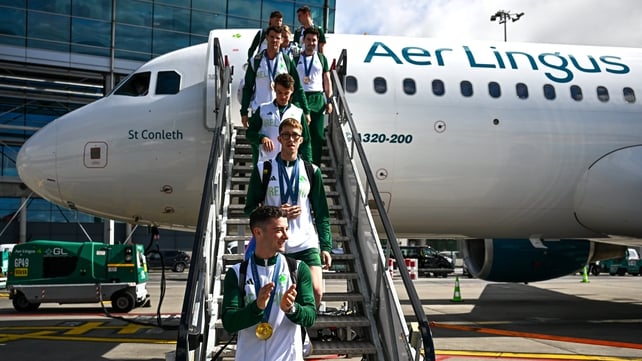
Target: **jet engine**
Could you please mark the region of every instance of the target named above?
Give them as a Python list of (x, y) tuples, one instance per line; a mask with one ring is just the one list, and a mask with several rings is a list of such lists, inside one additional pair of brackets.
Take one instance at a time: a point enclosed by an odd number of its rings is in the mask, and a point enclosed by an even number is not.
[(616, 257), (624, 252), (625, 246), (600, 243), (584, 239), (469, 239), (463, 241), (462, 250), (464, 261), (469, 273), (473, 276), (484, 280), (502, 282), (530, 282), (546, 280), (568, 275), (581, 269), (590, 262)]

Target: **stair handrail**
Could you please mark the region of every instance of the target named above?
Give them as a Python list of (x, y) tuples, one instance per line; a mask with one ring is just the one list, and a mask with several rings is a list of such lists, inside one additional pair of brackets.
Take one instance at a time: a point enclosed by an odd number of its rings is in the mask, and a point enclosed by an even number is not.
[[(228, 118), (229, 92), (231, 80), (231, 68), (224, 62), (219, 40), (211, 35), (208, 41), (208, 50), (214, 54), (208, 54), (208, 63), (211, 58), (212, 64), (207, 64), (209, 69), (215, 70), (214, 74), (206, 72), (206, 84), (208, 79), (215, 82), (215, 101), (216, 125), (212, 130), (212, 142), (204, 181), (203, 192), (195, 234), (188, 277), (186, 285), (178, 332), (175, 357), (176, 361), (203, 360), (207, 358), (207, 349), (202, 346), (208, 344), (209, 321), (208, 306), (212, 296), (208, 291), (211, 287), (211, 282), (209, 277), (216, 268), (216, 264), (209, 264), (214, 258), (211, 254), (218, 254), (218, 242), (211, 242), (212, 239), (217, 239), (220, 228), (215, 225), (215, 218), (217, 214), (212, 214), (213, 208), (218, 214), (222, 207), (224, 170), (222, 165), (226, 164), (226, 158), (230, 156), (226, 151), (231, 132), (231, 125)], [(208, 238), (215, 249), (210, 251), (206, 243)], [(209, 255), (204, 254), (204, 249), (209, 251)], [(195, 352), (194, 356), (190, 357), (190, 352)]]
[[(349, 141), (348, 157), (353, 165), (361, 164), (362, 172), (361, 177), (365, 177), (365, 183), (355, 202), (365, 206), (365, 212), (372, 218), (369, 208), (368, 195), (372, 196), (381, 224), (394, 258), (398, 266), (399, 272), (417, 320), (424, 350), (424, 360), (435, 361), (434, 345), (428, 321), (404, 260), (392, 225), (388, 217), (375, 180), (364, 150), (344, 92), (347, 70), (347, 51), (343, 49), (332, 73), (334, 111), (330, 114), (328, 124), (329, 136), (331, 140), (342, 138)], [(385, 282), (386, 277), (389, 282), (386, 287), (393, 289), (388, 292), (395, 292), (387, 272), (381, 272), (386, 269), (385, 257), (380, 244), (376, 244), (380, 256), (376, 268), (380, 277), (380, 282)], [(351, 214), (353, 229), (358, 228), (360, 218), (355, 215)], [(337, 165), (338, 172), (343, 172), (343, 166), (340, 159)], [(376, 229), (373, 233), (374, 240), (380, 243)], [(344, 125), (348, 125), (349, 135), (344, 134)], [(341, 173), (337, 173), (338, 181), (343, 178)], [(334, 141), (330, 141), (333, 147), (337, 146)], [(356, 183), (361, 183), (357, 176)], [(396, 298), (396, 293), (391, 297)], [(381, 284), (377, 283), (377, 289)], [(409, 335), (405, 335), (409, 341)], [(395, 340), (388, 340), (389, 343)]]

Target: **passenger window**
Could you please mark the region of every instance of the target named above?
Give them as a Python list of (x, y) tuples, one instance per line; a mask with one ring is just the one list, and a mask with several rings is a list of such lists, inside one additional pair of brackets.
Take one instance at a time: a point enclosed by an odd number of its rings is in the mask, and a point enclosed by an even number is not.
[(583, 96), (582, 91), (580, 87), (576, 85), (572, 85), (570, 88), (572, 98), (577, 101), (581, 101), (583, 98)]
[(140, 73), (134, 74), (115, 90), (114, 95), (134, 96), (144, 96), (148, 94), (150, 79), (150, 72), (144, 72)]
[(414, 80), (410, 78), (407, 78), (403, 80), (403, 87), (404, 93), (408, 94), (409, 95), (414, 95), (416, 92), (416, 84)]
[(473, 95), (473, 90), (472, 83), (468, 81), (461, 81), (460, 86), (461, 94), (465, 97), (469, 97)]
[(358, 82), (356, 77), (352, 76), (346, 76), (345, 83), (346, 81), (345, 87), (346, 85), (346, 91), (349, 93), (355, 93), (358, 89)]
[(633, 103), (636, 101), (635, 94), (633, 89), (629, 87), (624, 87), (623, 90), (624, 100), (628, 103)]
[(432, 81), (432, 88), (433, 94), (439, 96), (443, 96), (445, 93), (445, 89), (443, 81), (438, 79), (436, 79)]
[(608, 89), (606, 87), (602, 86), (598, 86), (597, 89), (597, 95), (598, 99), (602, 102), (607, 102), (609, 99)]
[(489, 82), (488, 85), (488, 89), (489, 93), (492, 98), (499, 98), (501, 95), (501, 90), (500, 85), (496, 82)]
[(387, 84), (385, 78), (381, 77), (378, 77), (374, 78), (374, 88), (375, 92), (379, 94), (383, 94), (387, 92)]
[(158, 73), (156, 87), (156, 94), (177, 94), (180, 89), (180, 83), (181, 77), (177, 72), (173, 71), (160, 71)]
[(543, 87), (543, 92), (546, 99), (550, 100), (554, 100), (556, 97), (556, 92), (554, 86), (550, 84), (545, 84)]
[(529, 95), (527, 85), (523, 83), (517, 83), (516, 86), (516, 93), (519, 99), (527, 99)]

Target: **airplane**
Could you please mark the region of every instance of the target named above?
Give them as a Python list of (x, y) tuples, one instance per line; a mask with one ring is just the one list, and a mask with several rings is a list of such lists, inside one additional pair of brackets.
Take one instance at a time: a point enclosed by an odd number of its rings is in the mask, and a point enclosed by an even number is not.
[[(328, 34), (325, 54), (331, 62), (345, 48), (349, 57), (346, 95), (388, 213), (398, 237), (463, 239), (463, 250), (469, 271), (479, 278), (495, 281), (521, 282), (543, 280), (565, 275), (596, 259), (610, 258), (642, 239), (642, 49), (628, 48), (470, 41), (455, 43), (448, 40), (385, 36)], [(49, 201), (90, 214), (124, 222), (155, 225), (163, 228), (194, 230), (212, 134), (205, 129), (204, 83), (207, 43), (181, 49), (148, 61), (122, 82), (111, 94), (55, 120), (34, 134), (23, 146), (17, 160), (20, 178), (34, 191)], [(236, 73), (232, 91), (231, 114), (239, 119), (237, 90), (246, 50), (256, 30), (213, 30)]]

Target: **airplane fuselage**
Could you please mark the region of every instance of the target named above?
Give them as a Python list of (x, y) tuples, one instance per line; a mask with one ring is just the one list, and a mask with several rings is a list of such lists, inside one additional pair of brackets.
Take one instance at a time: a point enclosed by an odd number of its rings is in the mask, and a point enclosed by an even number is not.
[[(345, 47), (349, 58), (347, 99), (395, 230), (400, 236), (457, 235), (479, 238), (587, 238), (612, 234), (642, 238), (642, 131), (642, 51), (638, 49), (585, 47), (567, 45), (469, 42), (458, 44), (432, 39), (347, 35), (329, 35), (325, 52), (330, 62)], [(103, 217), (181, 229), (192, 229), (196, 222), (212, 135), (205, 127), (205, 64), (207, 43), (161, 56), (145, 64), (134, 73), (151, 72), (148, 95), (141, 96), (111, 95), (57, 119), (37, 133), (24, 145), (19, 158), (20, 175), (27, 185), (46, 199)], [(237, 90), (246, 49), (256, 30), (223, 30), (214, 32), (235, 69), (231, 114), (238, 120)], [(155, 94), (157, 73), (173, 71), (180, 75), (180, 91), (175, 94)]]

